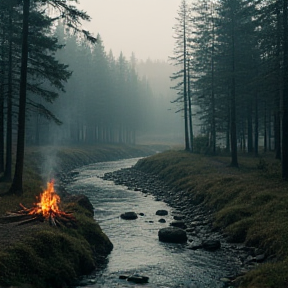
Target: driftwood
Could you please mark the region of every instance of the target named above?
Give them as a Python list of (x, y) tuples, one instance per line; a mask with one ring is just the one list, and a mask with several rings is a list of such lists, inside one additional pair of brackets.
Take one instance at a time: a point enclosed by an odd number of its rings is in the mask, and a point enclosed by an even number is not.
[(17, 225), (22, 225), (30, 223), (40, 221), (38, 222), (43, 222), (47, 220), (51, 226), (55, 226), (62, 227), (64, 226), (69, 227), (77, 227), (76, 223), (76, 219), (72, 214), (71, 212), (55, 211), (57, 212), (51, 211), (53, 210), (50, 211), (48, 216), (45, 217), (42, 212), (37, 212), (35, 208), (26, 208), (24, 205), (20, 204), (21, 210), (14, 212), (9, 212), (4, 216), (0, 218), (0, 224), (17, 223)]

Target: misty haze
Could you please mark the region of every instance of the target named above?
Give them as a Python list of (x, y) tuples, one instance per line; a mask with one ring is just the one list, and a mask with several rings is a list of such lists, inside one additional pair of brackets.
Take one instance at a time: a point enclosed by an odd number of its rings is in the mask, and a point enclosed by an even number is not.
[(153, 288), (288, 288), (288, 185), (288, 0), (0, 0), (0, 288), (148, 287)]

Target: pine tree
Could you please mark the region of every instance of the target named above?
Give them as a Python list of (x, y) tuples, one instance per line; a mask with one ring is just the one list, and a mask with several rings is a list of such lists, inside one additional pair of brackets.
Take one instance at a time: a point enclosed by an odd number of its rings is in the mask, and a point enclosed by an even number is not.
[(179, 81), (176, 85), (171, 88), (176, 89), (178, 97), (173, 103), (181, 103), (183, 108), (179, 111), (184, 110), (184, 124), (185, 146), (185, 150), (188, 151), (190, 150), (189, 135), (188, 109), (187, 76), (187, 59), (188, 45), (187, 40), (190, 32), (189, 21), (189, 7), (186, 0), (182, 0), (178, 12), (177, 23), (174, 28), (175, 32), (175, 41), (174, 56), (169, 58), (173, 61), (173, 65), (178, 67), (179, 65), (179, 70), (172, 75), (170, 80), (175, 80)]
[[(29, 44), (28, 46), (29, 29), (30, 4), (30, 0), (23, 0), (23, 17), (22, 40), (21, 65), (19, 99), (18, 124), (17, 147), (16, 160), (15, 171), (12, 184), (10, 188), (9, 193), (19, 194), (19, 195), (23, 193), (22, 179), (23, 173), (24, 156), (25, 138), (25, 126), (26, 114), (27, 84), (28, 52)], [(68, 4), (72, 1), (52, 1), (40, 1), (39, 4), (42, 5), (51, 5), (58, 8), (60, 15), (64, 15), (69, 26), (76, 31), (80, 32), (80, 31), (84, 34), (86, 38), (93, 42), (96, 40), (86, 31), (80, 29), (77, 25), (81, 19), (85, 20), (89, 20), (89, 16), (85, 13), (76, 9), (76, 7)]]

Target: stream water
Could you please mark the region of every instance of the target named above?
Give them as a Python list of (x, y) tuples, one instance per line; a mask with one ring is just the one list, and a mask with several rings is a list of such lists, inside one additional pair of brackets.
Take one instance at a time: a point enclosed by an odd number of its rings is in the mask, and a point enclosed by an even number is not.
[[(98, 163), (82, 167), (76, 170), (76, 175), (73, 182), (68, 185), (67, 190), (73, 194), (85, 194), (90, 200), (93, 205), (96, 219), (105, 233), (110, 239), (114, 247), (104, 267), (90, 276), (94, 283), (89, 286), (93, 288), (104, 287), (156, 287), (160, 288), (195, 287), (202, 288), (207, 287), (211, 288), (226, 287), (220, 279), (234, 272), (239, 263), (236, 257), (230, 256), (221, 249), (214, 252), (210, 252), (203, 250), (188, 250), (186, 244), (173, 244), (158, 242), (158, 229), (168, 226), (172, 220), (171, 213), (173, 209), (160, 201), (155, 201), (153, 196), (129, 190), (125, 186), (115, 185), (114, 182), (100, 179), (106, 173), (130, 167), (136, 163), (138, 158), (124, 160)], [(149, 284), (136, 284), (119, 279), (119, 275), (135, 273), (149, 277)], [(133, 211), (137, 213), (144, 213), (144, 217), (139, 216), (137, 220), (124, 220), (120, 218), (120, 214), (129, 211)], [(159, 217), (154, 213), (160, 209), (168, 210), (169, 214), (160, 218), (166, 218), (167, 223), (158, 223)]]

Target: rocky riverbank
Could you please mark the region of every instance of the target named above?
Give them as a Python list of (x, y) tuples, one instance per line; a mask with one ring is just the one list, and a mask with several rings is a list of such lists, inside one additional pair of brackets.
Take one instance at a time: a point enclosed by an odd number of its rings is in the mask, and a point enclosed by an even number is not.
[[(197, 203), (188, 191), (179, 191), (166, 184), (156, 175), (144, 172), (132, 167), (133, 168), (124, 169), (111, 173), (105, 174), (103, 178), (106, 180), (114, 181), (115, 184), (127, 186), (129, 190), (134, 190), (136, 193), (151, 194), (155, 197), (155, 201), (163, 201), (173, 208), (173, 221), (169, 223), (171, 227), (177, 227), (186, 231), (188, 239), (186, 248), (195, 250), (198, 249), (204, 249), (212, 252), (218, 249), (222, 249), (228, 257), (232, 256), (238, 258), (239, 262), (239, 269), (221, 280), (228, 285), (238, 285), (237, 278), (252, 269), (265, 259), (264, 251), (255, 247), (248, 247), (243, 244), (237, 243), (229, 243), (229, 239), (214, 228), (213, 223), (215, 219), (213, 210), (209, 210), (203, 203)], [(158, 221), (166, 221), (164, 216)]]

